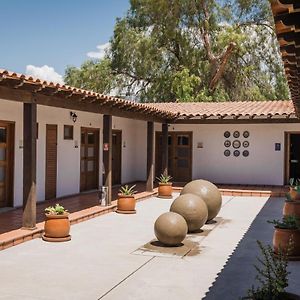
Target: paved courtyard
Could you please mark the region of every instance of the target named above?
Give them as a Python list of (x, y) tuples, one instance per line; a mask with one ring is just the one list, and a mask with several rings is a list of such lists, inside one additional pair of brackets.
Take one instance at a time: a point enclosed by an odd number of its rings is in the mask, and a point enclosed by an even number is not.
[(0, 299), (94, 299), (117, 300), (129, 299), (150, 300), (162, 298), (175, 300), (184, 299), (194, 300), (203, 298), (208, 290), (257, 215), (268, 199), (267, 197), (241, 197), (223, 196), (223, 206), (217, 219), (217, 223), (205, 225), (204, 232), (188, 236), (187, 240), (197, 246), (183, 257), (174, 255), (145, 252), (138, 249), (154, 238), (153, 225), (156, 218), (162, 213), (168, 211), (172, 200), (159, 199), (154, 197), (138, 203), (136, 215), (121, 215), (112, 213), (72, 226), (72, 241), (65, 243), (47, 243), (37, 239), (0, 252), (0, 274), (1, 290)]

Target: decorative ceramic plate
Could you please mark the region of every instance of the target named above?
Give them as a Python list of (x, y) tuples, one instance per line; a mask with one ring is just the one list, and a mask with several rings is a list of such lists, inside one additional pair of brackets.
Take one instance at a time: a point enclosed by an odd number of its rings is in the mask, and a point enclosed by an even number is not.
[(244, 131), (243, 133), (243, 137), (246, 138), (248, 138), (250, 134), (249, 131)]
[(248, 157), (249, 155), (249, 151), (248, 150), (244, 150), (242, 154), (243, 154), (244, 157)]
[(238, 157), (240, 155), (240, 151), (239, 150), (235, 150), (233, 153), (235, 157)]
[(243, 141), (242, 146), (243, 144), (244, 149), (245, 148), (249, 147), (249, 141)]
[(238, 131), (234, 131), (233, 135), (236, 139), (237, 138), (240, 136), (240, 132)]
[(228, 148), (229, 147), (231, 146), (231, 141), (229, 140), (225, 140), (224, 145), (224, 146)]
[(230, 132), (229, 131), (225, 131), (224, 133), (224, 137), (227, 138), (231, 137), (230, 136)]
[(228, 157), (229, 155), (230, 157), (230, 149), (229, 151), (228, 149), (224, 151), (224, 156)]
[(241, 144), (242, 143), (238, 140), (234, 140), (232, 143), (233, 148), (237, 149), (240, 148)]

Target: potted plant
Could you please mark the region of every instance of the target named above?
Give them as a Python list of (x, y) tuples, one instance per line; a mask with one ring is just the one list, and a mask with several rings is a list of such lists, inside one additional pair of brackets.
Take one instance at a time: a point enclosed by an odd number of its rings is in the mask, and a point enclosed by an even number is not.
[(117, 208), (116, 212), (124, 214), (132, 214), (136, 213), (135, 207), (136, 203), (136, 200), (134, 195), (136, 192), (134, 189), (136, 185), (134, 185), (130, 187), (127, 185), (120, 187), (120, 189), (118, 195)]
[(297, 295), (289, 293), (285, 290), (288, 286), (288, 277), (289, 273), (287, 269), (288, 265), (288, 257), (283, 253), (281, 251), (277, 257), (274, 256), (272, 247), (268, 245), (269, 246), (263, 246), (261, 242), (257, 241), (262, 254), (262, 258), (257, 258), (259, 265), (254, 266), (257, 272), (256, 279), (261, 285), (257, 287), (252, 286), (252, 288), (248, 290), (248, 296), (241, 299), (262, 300), (295, 300), (300, 299), (300, 297)]
[(46, 218), (44, 228), (43, 240), (51, 242), (58, 242), (69, 241), (71, 238), (70, 233), (69, 235), (70, 229), (70, 225), (69, 214), (67, 210), (62, 206), (58, 204), (54, 205), (56, 206), (50, 206), (45, 209), (45, 214)]
[(173, 178), (171, 176), (162, 174), (161, 173), (160, 177), (156, 177), (159, 183), (158, 190), (158, 197), (163, 198), (172, 198), (172, 183), (169, 181)]
[(290, 186), (289, 189), (289, 193), (291, 200), (295, 201), (296, 200), (300, 200), (300, 180), (298, 179), (291, 178), (289, 182)]
[(293, 215), (299, 218), (300, 218), (300, 201), (296, 201), (292, 200), (291, 195), (288, 193), (287, 192), (285, 203), (283, 209), (283, 215), (286, 216)]
[(278, 220), (268, 221), (270, 223), (274, 224), (275, 229), (273, 237), (273, 241), (274, 253), (277, 254), (281, 251), (292, 259), (300, 259), (300, 224), (299, 219), (295, 216), (284, 216), (282, 221)]

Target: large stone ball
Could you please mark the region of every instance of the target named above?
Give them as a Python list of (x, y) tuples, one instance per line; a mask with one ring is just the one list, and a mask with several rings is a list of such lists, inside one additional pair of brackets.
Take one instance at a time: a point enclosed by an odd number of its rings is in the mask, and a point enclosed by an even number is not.
[(216, 186), (212, 183), (208, 181), (204, 180), (194, 180), (185, 185), (182, 191), (181, 190), (181, 195), (187, 194), (190, 193), (197, 195), (204, 200), (207, 206), (208, 210), (208, 221), (211, 220), (216, 217), (219, 212), (221, 208), (222, 202), (222, 197), (220, 192)]
[(184, 218), (186, 222), (188, 227), (188, 231), (191, 232), (195, 231), (199, 229), (206, 223), (208, 216), (208, 211), (206, 203), (197, 195), (188, 193), (180, 196), (175, 199), (170, 208), (170, 211), (180, 214)]
[(179, 245), (183, 241), (186, 236), (188, 229), (187, 224), (184, 218), (180, 215), (176, 213), (172, 212), (167, 212), (158, 217), (154, 225), (154, 231), (157, 238), (160, 242), (168, 246), (174, 246)]

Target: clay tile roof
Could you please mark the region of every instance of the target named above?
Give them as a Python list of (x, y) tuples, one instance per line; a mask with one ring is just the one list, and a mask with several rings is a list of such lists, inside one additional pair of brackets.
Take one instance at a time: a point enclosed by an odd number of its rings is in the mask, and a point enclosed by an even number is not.
[(193, 102), (189, 103), (185, 102), (179, 103), (152, 103), (147, 105), (169, 111), (182, 117), (206, 117), (204, 118), (213, 117), (252, 117), (259, 116), (263, 117), (286, 116), (286, 117), (295, 115), (295, 110), (292, 101), (242, 101), (238, 102)]

